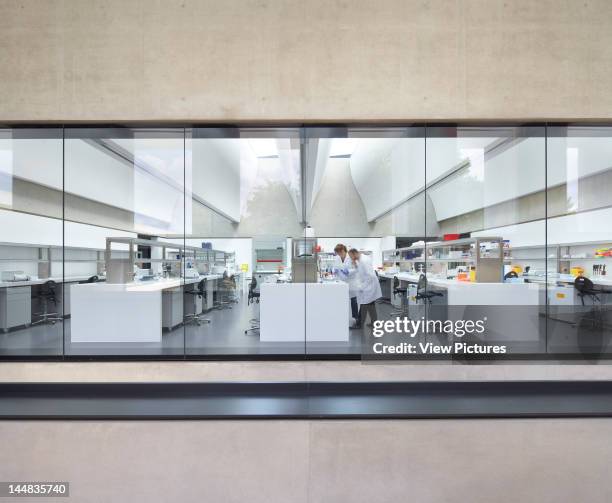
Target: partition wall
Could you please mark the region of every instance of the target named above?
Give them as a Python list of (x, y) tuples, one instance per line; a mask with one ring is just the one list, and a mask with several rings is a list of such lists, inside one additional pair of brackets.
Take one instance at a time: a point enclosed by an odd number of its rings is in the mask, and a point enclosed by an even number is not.
[(359, 250), (371, 264), (382, 290), (375, 304), (377, 319), (486, 320), (485, 341), (504, 344), (508, 352), (486, 358), (527, 360), (608, 358), (612, 352), (612, 126), (579, 124), (419, 125), (406, 126), (254, 127), (77, 127), (33, 126), (0, 128), (0, 358), (360, 358), (370, 356), (371, 318), (357, 325), (350, 299), (361, 286), (339, 278), (336, 244)]

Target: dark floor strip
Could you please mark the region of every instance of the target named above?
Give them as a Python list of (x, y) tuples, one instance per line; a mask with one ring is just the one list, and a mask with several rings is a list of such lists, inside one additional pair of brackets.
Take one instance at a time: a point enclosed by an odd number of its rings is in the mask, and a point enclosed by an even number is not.
[(521, 381), (517, 382), (448, 382), (340, 383), (336, 382), (314, 383), (15, 383), (0, 384), (0, 419), (254, 419), (287, 418), (295, 419), (424, 418), (581, 417), (612, 417), (612, 381)]

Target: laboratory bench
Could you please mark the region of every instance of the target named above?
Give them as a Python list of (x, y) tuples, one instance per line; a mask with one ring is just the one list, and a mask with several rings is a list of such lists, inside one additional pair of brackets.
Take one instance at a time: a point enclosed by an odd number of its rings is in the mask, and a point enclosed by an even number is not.
[(432, 298), (431, 304), (416, 303), (417, 285), (420, 273), (400, 272), (396, 273), (386, 272), (379, 272), (379, 277), (390, 279), (390, 296), (395, 307), (401, 307), (399, 298), (393, 296), (393, 278), (398, 277), (401, 287), (406, 287), (408, 292), (407, 315), (414, 320), (423, 317), (439, 320), (473, 320), (486, 319), (486, 333), (488, 342), (510, 341), (515, 342), (534, 342), (537, 337), (544, 288), (536, 284), (521, 282), (513, 282), (481, 283), (431, 277), (427, 278), (428, 285), (427, 290), (442, 294)]
[[(195, 310), (201, 312), (212, 309), (217, 280), (224, 277), (220, 274), (205, 274), (198, 277), (184, 278), (166, 278), (118, 284), (107, 283), (76, 284), (71, 286), (72, 319), (71, 342), (161, 342), (163, 328), (171, 329), (183, 322), (184, 314), (190, 314)], [(197, 297), (195, 305), (190, 305), (184, 297), (183, 285), (194, 287), (202, 280), (206, 280), (207, 304), (202, 306), (202, 300)]]

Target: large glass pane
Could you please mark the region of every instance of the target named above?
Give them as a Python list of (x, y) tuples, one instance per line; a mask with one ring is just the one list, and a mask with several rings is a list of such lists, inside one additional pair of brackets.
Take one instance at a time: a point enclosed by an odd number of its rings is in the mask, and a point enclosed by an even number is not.
[(549, 250), (549, 311), (548, 330), (549, 352), (561, 355), (571, 354), (581, 357), (596, 357), (611, 353), (612, 323), (612, 281), (609, 276), (612, 265), (612, 127), (582, 127), (548, 127), (547, 186), (547, 204), (548, 212), (547, 231)]
[[(305, 149), (304, 209), (308, 226), (307, 231), (315, 247), (315, 275), (307, 285), (306, 300), (306, 329), (307, 351), (311, 355), (362, 354), (368, 358), (376, 358), (373, 348), (376, 342), (394, 344), (397, 334), (395, 330), (387, 330), (384, 338), (373, 337), (373, 330), (378, 324), (408, 316), (413, 307), (410, 298), (409, 280), (412, 276), (411, 264), (402, 260), (398, 249), (423, 240), (425, 236), (425, 151), (424, 128), (420, 127), (398, 128), (307, 128)], [(382, 358), (395, 357), (386, 353)]]
[(183, 307), (186, 301), (183, 282), (184, 206), (184, 129), (80, 129), (65, 130), (65, 243), (64, 272), (69, 303), (65, 303), (65, 347), (67, 355), (184, 355)]
[(38, 129), (0, 129), (0, 356), (39, 356), (62, 355), (62, 312), (65, 301), (63, 293), (62, 248), (62, 190), (63, 186), (62, 145), (62, 130), (58, 128)]
[(491, 359), (498, 357), (529, 355), (545, 352), (546, 273), (545, 196), (545, 132), (543, 127), (435, 127), (427, 129), (427, 215), (429, 239), (424, 251), (427, 267), (426, 279), (418, 286), (419, 303), (425, 306), (429, 330), (438, 333), (438, 342), (450, 346), (450, 357)]
[(188, 132), (186, 142), (187, 161), (186, 240), (185, 260), (186, 294), (192, 297), (185, 316), (187, 354), (203, 355), (255, 355), (304, 354), (304, 282), (298, 277), (302, 266), (296, 255), (306, 252), (302, 242), (303, 232), (302, 182), (299, 129), (283, 129), (196, 128)]

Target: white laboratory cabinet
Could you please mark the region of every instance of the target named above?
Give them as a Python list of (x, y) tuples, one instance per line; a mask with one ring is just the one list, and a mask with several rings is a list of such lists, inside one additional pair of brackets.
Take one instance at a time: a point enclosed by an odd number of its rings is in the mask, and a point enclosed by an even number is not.
[(290, 342), (349, 341), (350, 304), (347, 284), (343, 282), (315, 283), (268, 283), (260, 285), (260, 341), (265, 342)]

